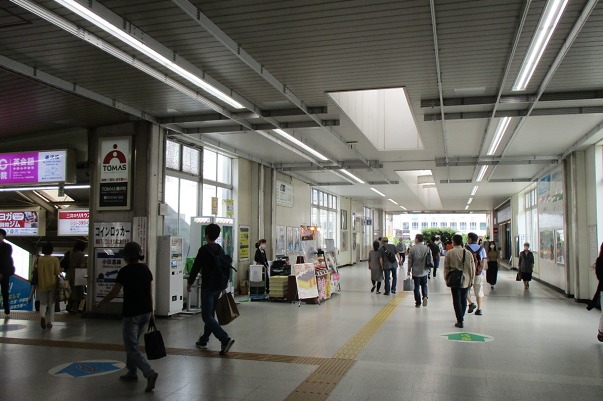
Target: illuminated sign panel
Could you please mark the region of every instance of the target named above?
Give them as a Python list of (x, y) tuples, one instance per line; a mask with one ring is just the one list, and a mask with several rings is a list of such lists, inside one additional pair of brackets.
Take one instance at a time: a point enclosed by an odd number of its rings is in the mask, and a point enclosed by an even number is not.
[(47, 183), (55, 183), (64, 182), (71, 183), (75, 182), (75, 158), (70, 155), (71, 152), (67, 150), (52, 150), (48, 151), (32, 151), (0, 154), (0, 185), (24, 184)]

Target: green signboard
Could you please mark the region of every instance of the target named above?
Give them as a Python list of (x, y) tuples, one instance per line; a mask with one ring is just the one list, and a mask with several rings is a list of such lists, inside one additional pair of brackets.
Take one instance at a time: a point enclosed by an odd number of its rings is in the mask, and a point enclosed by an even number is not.
[(495, 340), (493, 337), (481, 334), (464, 332), (458, 333), (454, 333), (442, 334), (441, 337), (446, 339), (450, 341), (460, 342), (477, 343), (483, 343)]

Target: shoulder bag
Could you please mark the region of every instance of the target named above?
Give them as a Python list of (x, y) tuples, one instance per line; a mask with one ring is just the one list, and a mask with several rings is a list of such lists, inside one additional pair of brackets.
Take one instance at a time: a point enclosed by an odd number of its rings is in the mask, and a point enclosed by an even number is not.
[[(447, 274), (446, 279), (446, 285), (451, 288), (463, 288), (465, 278), (463, 270), (453, 269)], [(466, 250), (463, 250), (463, 254), (462, 267), (464, 268), (466, 254)]]
[(152, 317), (149, 322), (148, 329), (147, 333), (144, 334), (145, 350), (147, 355), (147, 359), (152, 360), (163, 358), (167, 355), (163, 339), (160, 331), (156, 329), (155, 323)]

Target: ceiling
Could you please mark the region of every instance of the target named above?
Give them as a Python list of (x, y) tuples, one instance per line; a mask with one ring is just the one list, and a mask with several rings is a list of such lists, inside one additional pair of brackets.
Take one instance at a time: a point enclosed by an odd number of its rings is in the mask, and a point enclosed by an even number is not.
[[(526, 90), (515, 93), (511, 90), (545, 5), (546, 1), (448, 0), (247, 1), (131, 0), (83, 1), (149, 46), (239, 101), (246, 108), (238, 109), (213, 96), (54, 1), (0, 0), (0, 136), (3, 140), (75, 127), (90, 128), (143, 118), (162, 125), (181, 140), (212, 146), (271, 166), (335, 194), (352, 197), (367, 205), (392, 210), (463, 211), (474, 186), (480, 186), (468, 210), (489, 211), (526, 186), (547, 169), (556, 166), (569, 152), (599, 141), (603, 138), (603, 6), (596, 1), (570, 0)], [(423, 149), (408, 149), (392, 143), (392, 151), (377, 149), (329, 96), (329, 92), (405, 87)], [(497, 151), (493, 157), (485, 156), (501, 116), (513, 117)], [(324, 163), (272, 132), (272, 128), (280, 128), (330, 159)], [(429, 189), (416, 183), (413, 175), (425, 170), (431, 171), (436, 186)], [(334, 171), (344, 168), (367, 183), (354, 185)], [(490, 165), (481, 183), (476, 181), (481, 165)], [(70, 32), (48, 21), (52, 20), (74, 29)], [(387, 196), (383, 197), (370, 190), (376, 188)]]

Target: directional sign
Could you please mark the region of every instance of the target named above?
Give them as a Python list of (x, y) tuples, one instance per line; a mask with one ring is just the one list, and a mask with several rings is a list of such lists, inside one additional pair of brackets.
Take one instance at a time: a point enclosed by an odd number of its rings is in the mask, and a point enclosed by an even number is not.
[(457, 332), (455, 333), (442, 334), (441, 337), (446, 339), (450, 341), (460, 342), (477, 343), (483, 343), (495, 340), (493, 337), (481, 334), (464, 332), (459, 333)]
[(58, 377), (63, 377), (76, 378), (97, 376), (109, 374), (123, 369), (126, 365), (122, 361), (108, 360), (91, 360), (87, 361), (77, 361), (57, 366), (49, 370), (49, 374)]

